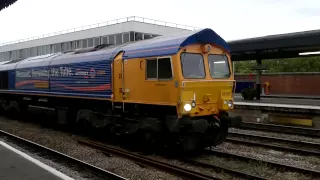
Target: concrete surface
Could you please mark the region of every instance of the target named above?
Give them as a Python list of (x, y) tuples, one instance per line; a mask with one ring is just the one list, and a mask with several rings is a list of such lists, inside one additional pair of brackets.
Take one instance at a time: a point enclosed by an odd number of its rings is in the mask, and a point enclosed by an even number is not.
[[(290, 99), (311, 99), (320, 100), (320, 96), (312, 95), (294, 95), (278, 94), (268, 94), (270, 95), (260, 94), (261, 98), (273, 98)], [(240, 93), (236, 93), (235, 96), (240, 97), (241, 97), (241, 94)]]
[(318, 99), (303, 99), (279, 98), (272, 98), (270, 97), (266, 98), (262, 98), (259, 100), (244, 100), (241, 96), (237, 95), (234, 96), (234, 101), (237, 102), (257, 103), (261, 103), (276, 104), (282, 104), (299, 105), (317, 106), (320, 106), (320, 100)]
[(0, 180), (72, 180), (71, 178), (48, 166), (18, 150), (1, 141), (0, 142)]

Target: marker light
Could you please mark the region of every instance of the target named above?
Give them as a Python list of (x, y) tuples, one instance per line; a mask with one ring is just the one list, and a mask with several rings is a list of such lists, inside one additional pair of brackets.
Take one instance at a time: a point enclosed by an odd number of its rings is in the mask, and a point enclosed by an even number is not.
[(194, 101), (191, 103), (192, 108), (195, 108), (196, 104)]
[(190, 104), (185, 104), (184, 106), (184, 110), (188, 112), (189, 111), (190, 111), (192, 107), (191, 106)]

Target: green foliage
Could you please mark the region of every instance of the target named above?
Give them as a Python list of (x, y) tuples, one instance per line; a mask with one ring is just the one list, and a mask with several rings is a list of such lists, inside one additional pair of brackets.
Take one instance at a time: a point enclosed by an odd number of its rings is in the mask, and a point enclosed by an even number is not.
[[(310, 57), (296, 58), (284, 59), (280, 59), (262, 60), (262, 64), (266, 66), (268, 70), (264, 71), (267, 73), (289, 72), (320, 72), (320, 56), (316, 57)], [(249, 60), (251, 61), (247, 61), (235, 62), (235, 73), (253, 73), (257, 72), (255, 70), (251, 70), (251, 67), (256, 66), (256, 61), (254, 60)]]

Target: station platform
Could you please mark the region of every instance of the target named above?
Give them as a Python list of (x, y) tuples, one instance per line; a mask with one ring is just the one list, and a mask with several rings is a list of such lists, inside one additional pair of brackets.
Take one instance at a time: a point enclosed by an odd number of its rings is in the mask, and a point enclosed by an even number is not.
[(257, 122), (272, 123), (308, 126), (313, 127), (320, 128), (320, 99), (311, 99), (303, 98), (305, 99), (294, 98), (266, 97), (261, 96), (261, 100), (244, 100), (240, 94), (236, 94), (234, 97), (234, 110), (232, 114), (234, 116), (242, 116), (246, 120)]
[[(290, 99), (305, 99), (320, 100), (320, 95), (305, 95), (295, 94), (297, 95), (291, 94), (290, 95), (284, 94), (271, 94), (265, 95), (267, 94), (260, 94), (261, 98), (273, 98)], [(241, 97), (241, 93), (235, 93), (235, 96), (237, 96)]]
[(312, 95), (291, 95), (275, 94), (269, 94), (267, 95), (261, 95), (262, 98), (278, 98), (285, 99), (283, 98), (294, 99), (305, 99), (320, 100), (320, 96)]
[(4, 142), (0, 140), (0, 180), (73, 180), (73, 179), (62, 173), (41, 162), (22, 152), (16, 149)]
[(261, 99), (259, 100), (253, 99), (255, 100), (244, 100), (242, 96), (237, 94), (234, 97), (235, 105), (247, 105), (254, 104), (259, 106), (259, 104), (263, 105), (274, 106), (278, 105), (282, 107), (288, 106), (288, 108), (293, 107), (308, 108), (312, 108), (319, 109), (320, 111), (320, 99), (311, 99), (293, 98), (285, 97), (287, 98), (273, 97), (267, 97), (261, 96)]

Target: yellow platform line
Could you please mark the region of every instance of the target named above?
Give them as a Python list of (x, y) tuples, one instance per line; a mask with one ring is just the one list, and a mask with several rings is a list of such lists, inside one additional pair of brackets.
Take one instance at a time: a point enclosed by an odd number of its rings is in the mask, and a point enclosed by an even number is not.
[(313, 121), (312, 119), (304, 118), (290, 117), (286, 117), (280, 116), (270, 115), (270, 117), (269, 121), (275, 123), (284, 124), (297, 125), (308, 126), (312, 127), (313, 125)]

